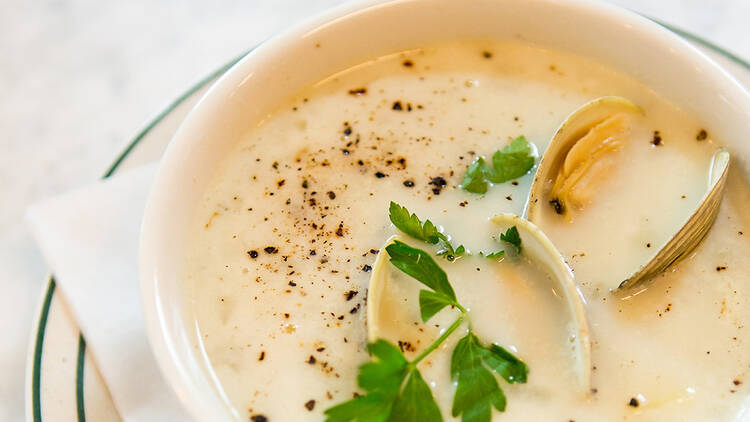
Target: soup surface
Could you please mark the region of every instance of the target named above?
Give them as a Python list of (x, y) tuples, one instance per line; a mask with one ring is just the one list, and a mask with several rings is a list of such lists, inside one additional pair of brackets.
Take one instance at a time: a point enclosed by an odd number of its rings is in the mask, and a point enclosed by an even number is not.
[[(370, 360), (367, 350), (368, 285), (374, 262), (386, 239), (398, 232), (387, 216), (391, 200), (443, 228), (455, 245), (464, 244), (470, 254), (452, 261), (434, 255), (437, 248), (402, 235), (406, 243), (429, 252), (448, 277), (467, 313), (473, 331), (485, 344), (498, 343), (528, 365), (528, 382), (520, 385), (497, 379), (507, 398), (506, 412), (492, 411), (493, 419), (583, 421), (741, 420), (749, 404), (750, 347), (746, 324), (750, 322), (750, 193), (744, 174), (732, 167), (718, 219), (704, 241), (691, 254), (645, 288), (612, 293), (613, 283), (665, 243), (697, 206), (706, 189), (707, 169), (718, 144), (706, 127), (631, 78), (587, 59), (520, 43), (468, 42), (442, 45), (382, 57), (335, 74), (285, 102), (242, 139), (220, 168), (196, 213), (185, 277), (199, 338), (224, 393), (240, 420), (323, 420), (325, 410), (364, 391), (356, 384), (359, 365)], [(643, 108), (606, 176), (595, 184), (593, 197), (568, 221), (549, 211), (537, 222), (570, 264), (583, 297), (592, 339), (591, 390), (579, 393), (565, 327), (571, 322), (552, 277), (522, 253), (489, 260), (478, 253), (510, 248), (489, 218), (501, 212), (522, 215), (535, 167), (528, 174), (490, 187), (485, 195), (468, 192), (459, 187), (467, 168), (477, 156), (489, 156), (523, 134), (540, 156), (563, 119), (585, 102), (604, 95), (621, 95)], [(445, 308), (426, 324), (419, 316), (419, 282), (390, 266), (390, 280), (380, 305), (383, 321), (379, 335), (399, 347), (408, 360), (415, 358), (455, 320), (456, 309)], [(449, 370), (452, 349), (470, 326), (465, 323), (418, 366), (446, 420), (451, 420), (451, 406), (456, 387)]]

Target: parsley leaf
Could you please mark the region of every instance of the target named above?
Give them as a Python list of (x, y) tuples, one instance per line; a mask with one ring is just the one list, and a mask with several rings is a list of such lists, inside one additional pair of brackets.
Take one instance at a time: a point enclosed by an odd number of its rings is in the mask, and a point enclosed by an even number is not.
[(495, 183), (501, 183), (518, 178), (524, 175), (534, 166), (535, 158), (531, 153), (531, 146), (524, 136), (519, 136), (513, 140), (510, 144), (495, 152), (492, 157), (491, 165), (487, 163), (483, 156), (477, 157), (470, 165), (465, 173), (461, 188), (472, 193), (485, 194), (488, 189), (488, 181)]
[(506, 405), (506, 398), (495, 377), (482, 363), (488, 351), (480, 345), (476, 336), (470, 332), (457, 343), (451, 359), (451, 377), (458, 380), (452, 407), (452, 416), (462, 415), (462, 422), (489, 422), (491, 418), (492, 407), (504, 412)]
[(523, 136), (519, 136), (502, 149), (495, 152), (492, 157), (493, 172), (487, 177), (494, 183), (502, 183), (525, 175), (534, 165), (535, 159), (531, 154), (531, 150), (529, 142)]
[(451, 377), (458, 380), (452, 408), (452, 416), (462, 415), (462, 422), (490, 422), (493, 407), (501, 412), (505, 410), (507, 402), (504, 394), (493, 374), (483, 363), (503, 378), (510, 383), (525, 383), (527, 379), (528, 368), (525, 363), (503, 348), (495, 344), (488, 347), (482, 345), (477, 337), (471, 331), (455, 345), (451, 361)]
[(392, 201), (390, 201), (389, 214), (390, 220), (399, 230), (412, 237), (430, 244), (439, 244), (440, 248), (436, 254), (440, 256), (444, 256), (451, 261), (457, 257), (465, 254), (465, 247), (461, 245), (454, 249), (447, 236), (439, 231), (433, 223), (429, 219), (422, 222), (416, 214), (409, 212), (407, 208)]
[(485, 258), (491, 259), (496, 258), (500, 258), (504, 256), (505, 255), (505, 251), (503, 250), (501, 250), (496, 252), (490, 253), (485, 255)]
[(393, 399), (381, 393), (372, 393), (364, 396), (358, 396), (348, 401), (325, 410), (326, 422), (386, 422), (392, 410)]
[(390, 422), (420, 420), (442, 421), (442, 417), (431, 391), (414, 365), (410, 365), (397, 347), (382, 339), (368, 345), (368, 350), (378, 360), (366, 363), (360, 367), (358, 384), (369, 393), (327, 409), (325, 413), (327, 422)]
[(412, 369), (404, 387), (393, 405), (392, 411), (388, 421), (391, 422), (398, 422), (429, 421), (442, 422), (442, 415), (429, 387), (426, 383), (417, 369)]
[(419, 299), (420, 311), (423, 322), (427, 322), (434, 315), (447, 306), (452, 306), (456, 303), (443, 293), (434, 292), (422, 289), (419, 293)]
[(492, 344), (488, 349), (489, 353), (485, 355), (484, 359), (486, 364), (509, 383), (526, 383), (527, 380), (528, 366), (522, 361), (502, 347), (496, 344)]
[(389, 214), (390, 220), (399, 230), (412, 237), (430, 244), (437, 244), (443, 235), (439, 232), (434, 224), (430, 220), (426, 220), (423, 224), (416, 214), (410, 214), (407, 208), (392, 201), (390, 201)]
[(488, 188), (488, 184), (485, 178), (485, 174), (490, 170), (487, 165), (483, 157), (479, 156), (470, 165), (465, 173), (464, 178), (461, 184), (461, 188), (472, 193), (483, 194), (487, 192)]
[(408, 362), (397, 347), (384, 340), (380, 339), (375, 342), (368, 345), (368, 351), (379, 360), (376, 362), (370, 362), (363, 364), (360, 368), (360, 372), (358, 378), (358, 382), (361, 387), (368, 391), (375, 392), (382, 392), (386, 394), (393, 395), (397, 394), (406, 375)]
[(449, 282), (446, 274), (435, 262), (428, 253), (399, 241), (395, 241), (385, 248), (390, 257), (390, 262), (396, 267), (434, 291), (430, 292), (424, 290), (420, 291), (420, 301), (421, 315), (424, 322), (444, 307), (450, 305), (463, 309), (458, 303), (453, 289)]
[(522, 241), (520, 235), (516, 226), (512, 226), (503, 233), (500, 234), (500, 240), (511, 244), (516, 247), (517, 253), (521, 254), (522, 246)]
[(443, 236), (439, 242), (440, 248), (437, 252), (437, 256), (445, 256), (449, 261), (453, 261), (457, 257), (464, 255), (466, 251), (464, 246), (460, 245), (454, 249), (450, 242)]

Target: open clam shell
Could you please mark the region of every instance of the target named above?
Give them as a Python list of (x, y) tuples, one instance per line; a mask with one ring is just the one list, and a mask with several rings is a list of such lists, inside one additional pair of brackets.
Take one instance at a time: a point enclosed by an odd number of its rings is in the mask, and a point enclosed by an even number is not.
[[(538, 221), (543, 207), (551, 207), (570, 222), (570, 213), (574, 212), (576, 196), (586, 198), (587, 193), (585, 183), (580, 183), (581, 174), (597, 165), (597, 160), (618, 148), (617, 136), (627, 137), (627, 124), (620, 121), (630, 116), (642, 114), (642, 110), (632, 102), (622, 97), (608, 96), (592, 100), (571, 113), (557, 130), (541, 160), (531, 188), (526, 208), (526, 217), (533, 222)], [(724, 189), (729, 161), (729, 153), (722, 149), (716, 152), (710, 168), (708, 189), (696, 209), (675, 234), (645, 262), (633, 270), (630, 275), (612, 288), (625, 289), (636, 286), (662, 272), (683, 257), (699, 244), (712, 225), (716, 217)]]
[(566, 263), (564, 258), (544, 233), (532, 223), (514, 214), (498, 214), (491, 218), (492, 222), (500, 226), (503, 231), (512, 226), (516, 226), (523, 242), (523, 253), (549, 275), (549, 279), (554, 283), (553, 287), (565, 303), (568, 313), (568, 337), (569, 343), (564, 345), (570, 349), (581, 392), (586, 395), (590, 392), (591, 374), (591, 350), (590, 333), (584, 306), (584, 300), (574, 281), (573, 273)]
[[(568, 213), (571, 206), (555, 195), (550, 195), (556, 190), (573, 188), (574, 180), (569, 180), (567, 184), (556, 184), (561, 178), (574, 179), (577, 175), (574, 167), (584, 170), (596, 159), (597, 153), (603, 153), (617, 148), (617, 143), (608, 142), (616, 128), (601, 126), (614, 116), (622, 116), (642, 114), (642, 110), (636, 105), (625, 98), (614, 96), (608, 96), (595, 99), (583, 105), (569, 115), (558, 128), (548, 146), (539, 164), (538, 169), (531, 187), (526, 213), (527, 219), (535, 222), (541, 209), (558, 200), (556, 210), (561, 214)], [(601, 135), (598, 139), (588, 136), (594, 128), (611, 132)], [(613, 121), (614, 126), (619, 122)]]
[(384, 302), (384, 297), (385, 287), (391, 278), (391, 269), (389, 263), (389, 257), (385, 248), (391, 244), (396, 240), (403, 240), (398, 235), (394, 235), (387, 239), (379, 251), (371, 273), (367, 295), (367, 332), (368, 342), (373, 342), (379, 338), (381, 331), (381, 306)]
[(618, 288), (623, 289), (634, 287), (663, 272), (670, 266), (684, 257), (696, 247), (706, 235), (716, 219), (721, 202), (728, 172), (730, 155), (725, 149), (720, 148), (713, 156), (708, 179), (708, 187), (697, 208), (682, 226), (650, 260), (634, 272), (632, 276), (621, 282)]
[[(562, 299), (566, 305), (567, 314), (565, 318), (569, 321), (566, 325), (568, 332), (566, 338), (568, 339), (563, 346), (569, 349), (573, 366), (581, 393), (585, 396), (590, 392), (591, 364), (591, 348), (588, 323), (585, 314), (583, 298), (573, 280), (573, 275), (563, 258), (543, 232), (526, 220), (511, 214), (499, 214), (490, 219), (503, 230), (516, 225), (523, 242), (524, 254), (547, 274), (552, 283), (552, 287)], [(397, 236), (392, 236), (383, 245), (373, 266), (368, 292), (367, 309), (368, 341), (372, 342), (383, 336), (386, 327), (382, 324), (392, 323), (392, 317), (388, 315), (386, 303), (389, 299), (386, 295), (388, 283), (392, 280), (392, 269), (389, 263), (389, 258), (385, 248), (396, 240), (402, 240)]]

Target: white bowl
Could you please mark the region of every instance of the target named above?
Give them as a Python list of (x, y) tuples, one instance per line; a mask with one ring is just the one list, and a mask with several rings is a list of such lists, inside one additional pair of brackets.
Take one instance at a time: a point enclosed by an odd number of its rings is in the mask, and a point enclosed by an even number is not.
[(226, 401), (197, 338), (195, 324), (188, 315), (183, 289), (182, 267), (185, 254), (188, 222), (220, 160), (236, 142), (283, 100), (327, 75), (378, 55), (423, 46), (429, 43), (461, 39), (518, 39), (591, 57), (632, 75), (687, 111), (699, 116), (715, 137), (722, 140), (747, 173), (750, 144), (744, 139), (750, 132), (750, 98), (743, 88), (715, 63), (674, 34), (641, 16), (608, 5), (585, 0), (409, 0), (375, 1), (369, 0), (339, 7), (264, 43), (229, 70), (205, 95), (188, 116), (167, 149), (148, 201), (141, 237), (141, 281), (143, 305), (150, 339), (157, 360), (167, 380), (191, 415), (198, 420), (239, 420)]

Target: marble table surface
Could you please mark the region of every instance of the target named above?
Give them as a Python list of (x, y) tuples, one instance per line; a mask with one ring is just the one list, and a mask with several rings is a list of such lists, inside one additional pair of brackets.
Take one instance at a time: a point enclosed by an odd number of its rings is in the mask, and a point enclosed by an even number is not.
[[(3, 198), (0, 215), (0, 331), (4, 336), (0, 344), (0, 421), (21, 421), (24, 416), (23, 386), (29, 333), (47, 269), (22, 219), (27, 206), (35, 201), (90, 182), (101, 176), (117, 153), (163, 106), (205, 75), (253, 45), (308, 16), (342, 2), (338, 0), (221, 0), (214, 1), (84, 0), (4, 0), (0, 2), (0, 192)], [(750, 3), (746, 0), (611, 0), (616, 3), (699, 35), (745, 58), (750, 58), (750, 29), (747, 25)]]

